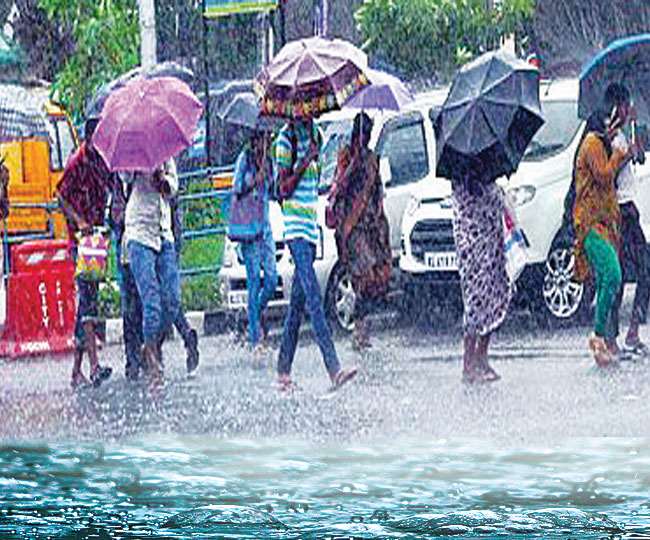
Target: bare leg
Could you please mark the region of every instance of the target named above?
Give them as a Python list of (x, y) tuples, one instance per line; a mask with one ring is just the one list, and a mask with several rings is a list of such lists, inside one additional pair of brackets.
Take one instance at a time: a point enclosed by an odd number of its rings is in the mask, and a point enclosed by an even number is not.
[(72, 375), (71, 385), (75, 387), (86, 384), (88, 384), (88, 381), (82, 372), (83, 349), (76, 348), (74, 354), (74, 361)]
[(85, 339), (86, 349), (88, 353), (90, 365), (90, 372), (92, 376), (99, 368), (97, 349), (97, 343), (95, 330), (95, 326), (93, 322), (85, 322), (84, 325)]
[(490, 333), (486, 336), (482, 336), (478, 339), (477, 352), (478, 363), (485, 376), (485, 381), (494, 381), (499, 379), (500, 377), (490, 365), (488, 359), (488, 353), (491, 337)]
[(477, 372), (476, 351), (477, 340), (476, 336), (467, 334), (464, 337), (463, 375), (463, 378), (469, 381), (475, 380)]

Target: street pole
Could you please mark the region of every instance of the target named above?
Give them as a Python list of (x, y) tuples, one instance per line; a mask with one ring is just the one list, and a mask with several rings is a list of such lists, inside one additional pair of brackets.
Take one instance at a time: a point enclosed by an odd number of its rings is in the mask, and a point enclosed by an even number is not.
[(201, 14), (202, 20), (202, 30), (203, 52), (204, 76), (205, 108), (205, 137), (206, 159), (206, 164), (208, 168), (212, 166), (211, 151), (210, 105), (209, 69), (208, 52), (208, 23), (206, 15), (206, 0), (202, 0)]
[(156, 64), (156, 32), (155, 9), (154, 0), (138, 0), (139, 12), (139, 19), (141, 43), (141, 63), (142, 67), (147, 68)]

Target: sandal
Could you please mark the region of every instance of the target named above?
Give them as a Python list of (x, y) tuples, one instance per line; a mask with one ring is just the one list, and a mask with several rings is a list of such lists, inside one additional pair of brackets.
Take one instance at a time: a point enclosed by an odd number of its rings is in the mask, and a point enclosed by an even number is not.
[(358, 369), (355, 367), (348, 369), (340, 369), (335, 375), (331, 377), (332, 383), (332, 390), (338, 390), (342, 386), (353, 379), (358, 373)]
[(650, 350), (647, 345), (639, 339), (633, 342), (625, 342), (625, 351), (637, 356), (646, 357), (650, 356)]
[(109, 379), (113, 371), (111, 367), (103, 367), (99, 366), (91, 375), (91, 380), (93, 388), (99, 388), (103, 382)]

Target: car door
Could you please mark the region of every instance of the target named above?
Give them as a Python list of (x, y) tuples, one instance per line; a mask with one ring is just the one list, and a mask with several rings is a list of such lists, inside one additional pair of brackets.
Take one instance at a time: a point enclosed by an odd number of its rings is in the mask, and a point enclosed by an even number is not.
[(384, 205), (390, 228), (391, 245), (394, 256), (399, 256), (402, 217), (413, 191), (415, 184), (429, 174), (429, 163), (424, 124), (424, 120), (420, 112), (408, 112), (388, 121), (383, 127), (377, 143), (377, 153), (380, 159), (388, 162), (390, 173), (389, 178), (381, 178), (385, 186), (385, 198)]

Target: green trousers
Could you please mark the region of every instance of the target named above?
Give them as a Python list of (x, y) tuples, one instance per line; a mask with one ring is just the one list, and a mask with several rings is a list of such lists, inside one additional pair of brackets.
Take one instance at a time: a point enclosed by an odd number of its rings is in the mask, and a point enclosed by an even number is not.
[(615, 300), (622, 283), (622, 273), (618, 255), (613, 245), (592, 229), (585, 238), (584, 245), (585, 251), (593, 273), (596, 279), (596, 301), (595, 324), (595, 335), (609, 339), (615, 336), (608, 336), (608, 323)]

